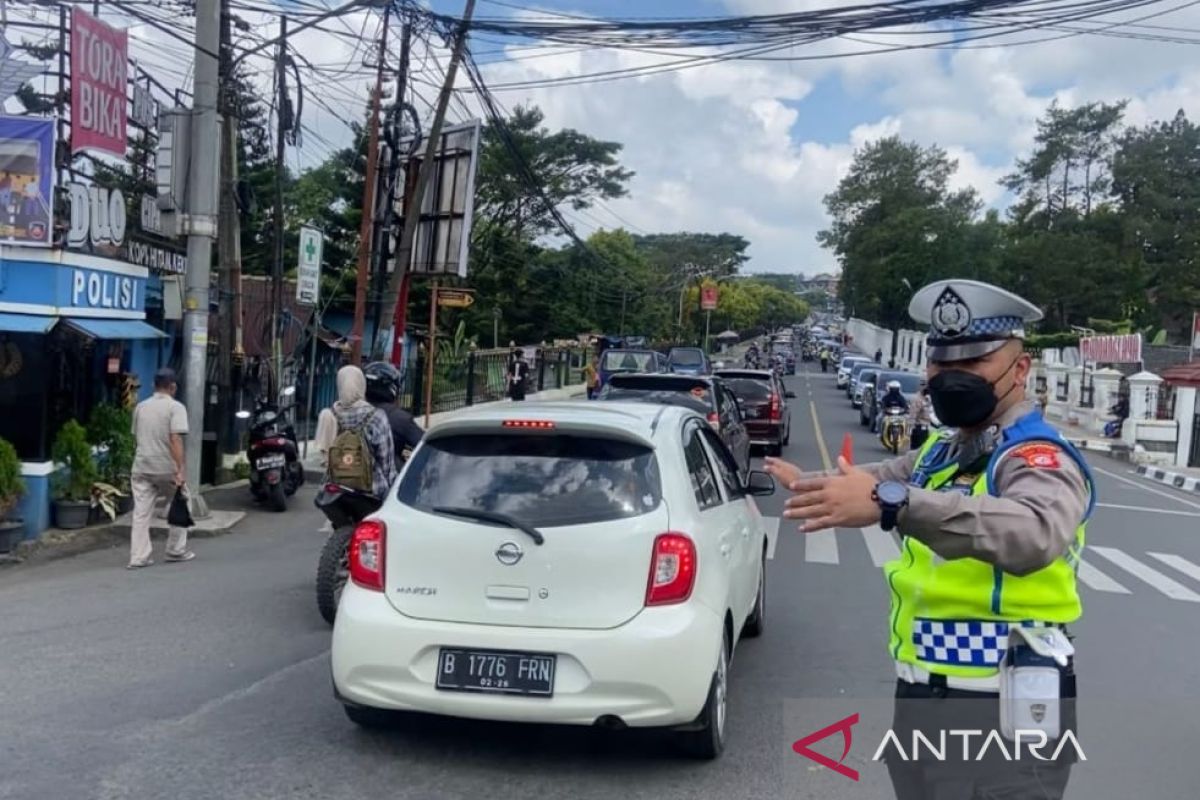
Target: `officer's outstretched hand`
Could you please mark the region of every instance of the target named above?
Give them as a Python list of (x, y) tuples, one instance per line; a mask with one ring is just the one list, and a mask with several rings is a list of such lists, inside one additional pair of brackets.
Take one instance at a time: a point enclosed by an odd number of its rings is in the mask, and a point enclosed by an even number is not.
[(800, 480), (804, 474), (801, 468), (791, 463), (778, 458), (766, 457), (764, 463), (765, 470), (781, 485), (790, 489), (792, 484)]
[(872, 497), (877, 481), (875, 476), (850, 464), (844, 457), (838, 457), (838, 475), (809, 477), (801, 475), (791, 482), (784, 481), (780, 473), (772, 469), (769, 462), (766, 468), (790, 489), (794, 495), (785, 502), (784, 518), (806, 520), (799, 530), (803, 532), (813, 532), (836, 527), (863, 527), (877, 523), (880, 518), (880, 508)]

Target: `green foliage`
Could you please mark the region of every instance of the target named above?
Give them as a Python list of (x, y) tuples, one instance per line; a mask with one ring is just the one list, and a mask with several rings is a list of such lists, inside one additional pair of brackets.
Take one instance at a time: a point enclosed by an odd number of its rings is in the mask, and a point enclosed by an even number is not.
[(101, 403), (94, 407), (87, 428), (87, 438), (89, 443), (94, 446), (105, 448), (107, 452), (99, 468), (99, 478), (107, 483), (120, 487), (129, 487), (136, 445), (132, 429), (132, 413), (125, 408), (106, 403)]
[(72, 419), (65, 423), (56, 436), (52, 446), (52, 459), (63, 468), (53, 476), (53, 493), (56, 499), (79, 502), (91, 500), (92, 488), (97, 478), (97, 471), (85, 428), (78, 422)]
[(21, 475), (21, 463), (15, 448), (6, 440), (0, 437), (0, 520), (4, 519), (15, 507), (25, 492), (25, 485)]
[(1026, 344), (1030, 349), (1039, 350), (1078, 347), (1081, 336), (1077, 333), (1071, 332), (1061, 332), (1057, 333), (1037, 334), (1027, 335)]
[(238, 458), (233, 465), (233, 473), (235, 478), (241, 480), (248, 479), (250, 475), (251, 470), (249, 462), (244, 458)]

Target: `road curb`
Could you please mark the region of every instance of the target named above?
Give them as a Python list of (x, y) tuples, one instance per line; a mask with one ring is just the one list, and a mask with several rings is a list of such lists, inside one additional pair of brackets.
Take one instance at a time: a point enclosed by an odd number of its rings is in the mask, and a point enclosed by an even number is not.
[(1147, 465), (1139, 465), (1136, 470), (1137, 474), (1152, 480), (1189, 492), (1200, 494), (1200, 477), (1170, 471)]

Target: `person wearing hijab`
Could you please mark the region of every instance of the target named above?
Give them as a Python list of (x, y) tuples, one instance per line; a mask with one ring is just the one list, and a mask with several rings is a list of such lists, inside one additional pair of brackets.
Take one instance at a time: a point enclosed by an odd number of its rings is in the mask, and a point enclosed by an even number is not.
[(334, 404), (320, 413), (315, 438), (317, 448), (324, 458), (339, 433), (344, 430), (361, 430), (372, 455), (372, 490), (375, 497), (383, 498), (396, 477), (395, 453), (390, 423), (385, 412), (365, 400), (366, 380), (363, 370), (353, 365), (346, 365), (338, 371), (336, 379), (338, 398)]

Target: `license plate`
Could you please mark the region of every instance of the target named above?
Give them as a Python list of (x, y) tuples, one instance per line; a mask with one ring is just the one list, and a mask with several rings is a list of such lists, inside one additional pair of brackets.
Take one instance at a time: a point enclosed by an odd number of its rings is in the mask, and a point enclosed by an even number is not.
[(260, 470), (281, 467), (285, 466), (286, 458), (284, 454), (276, 454), (262, 457), (256, 460), (256, 468)]
[(484, 651), (442, 648), (439, 653), (436, 688), (440, 690), (542, 696), (552, 696), (556, 659), (556, 655), (505, 651)]

